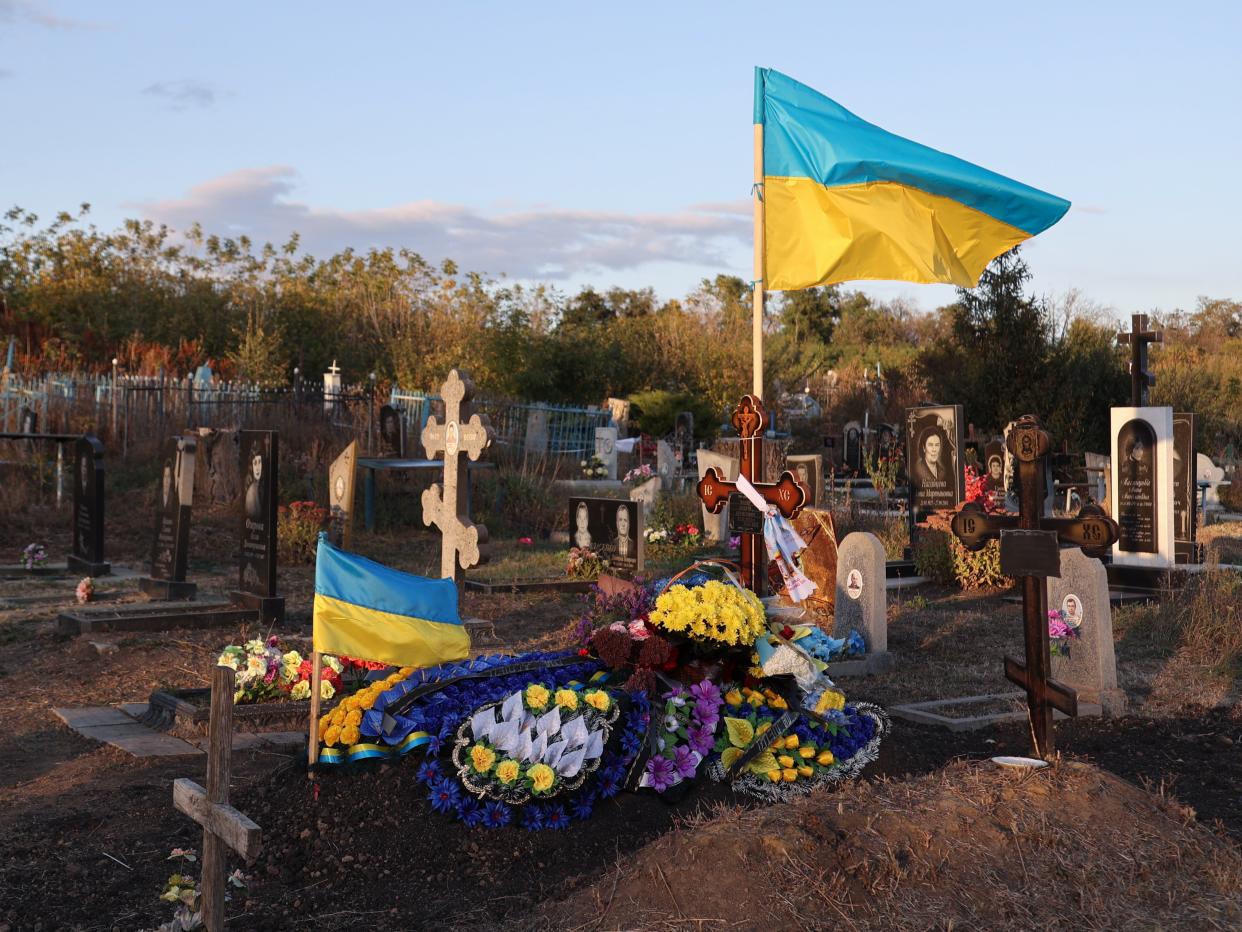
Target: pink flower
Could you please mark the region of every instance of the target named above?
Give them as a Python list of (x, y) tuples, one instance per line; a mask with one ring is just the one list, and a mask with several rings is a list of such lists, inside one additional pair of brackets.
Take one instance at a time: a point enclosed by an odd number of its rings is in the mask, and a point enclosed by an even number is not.
[(632, 638), (640, 641), (645, 640), (651, 635), (642, 619), (635, 619), (628, 624), (628, 631)]
[(518, 539), (518, 545), (529, 546), (533, 545), (533, 539), (530, 537), (522, 537)]

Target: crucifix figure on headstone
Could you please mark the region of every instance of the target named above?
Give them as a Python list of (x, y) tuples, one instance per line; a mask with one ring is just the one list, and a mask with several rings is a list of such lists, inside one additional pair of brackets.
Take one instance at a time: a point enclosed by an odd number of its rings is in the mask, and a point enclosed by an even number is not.
[(1025, 653), (1025, 665), (1008, 656), (1004, 658), (1005, 677), (1025, 688), (1027, 693), (1035, 757), (1048, 758), (1054, 752), (1053, 709), (1070, 716), (1077, 716), (1077, 696), (1075, 691), (1049, 678), (1050, 665), (1046, 578), (1059, 576), (1059, 550), (1061, 543), (1082, 548), (1088, 555), (1099, 556), (1118, 538), (1118, 525), (1094, 504), (1085, 505), (1074, 518), (1043, 517), (1044, 473), (1051, 440), (1032, 414), (1019, 419), (1005, 441), (1016, 462), (1021, 493), (1019, 514), (987, 514), (975, 503), (968, 503), (953, 517), (952, 531), (969, 551), (980, 551), (989, 540), (1000, 539), (1002, 573), (1022, 580)]
[(464, 569), (485, 562), (486, 554), (481, 548), (488, 540), (487, 527), (471, 522), (468, 512), (468, 474), (465, 457), (475, 462), (493, 440), (494, 433), (486, 416), (472, 413), (475, 387), (466, 373), (453, 369), (440, 390), (445, 406), (445, 422), (441, 423), (434, 417), (428, 419), (420, 437), (429, 459), (443, 451), (444, 484), (436, 483), (422, 493), (423, 524), (437, 526), (442, 534), (441, 577), (455, 579), (460, 592), (464, 584)]
[(1131, 331), (1118, 333), (1118, 345), (1131, 346), (1131, 360), (1129, 367), (1132, 382), (1131, 391), (1131, 407), (1143, 407), (1147, 405), (1147, 389), (1155, 383), (1155, 377), (1147, 372), (1148, 356), (1148, 344), (1163, 342), (1163, 331), (1149, 330), (1149, 323), (1147, 314), (1133, 314)]
[(224, 903), (227, 849), (232, 849), (250, 864), (256, 859), (262, 847), (260, 826), (228, 804), (231, 761), (233, 700), (236, 674), (232, 668), (217, 665), (214, 669), (211, 694), (207, 789), (187, 778), (176, 779), (173, 788), (174, 806), (203, 827), (201, 894), (200, 908), (203, 927), (210, 932), (221, 932), (224, 928)]
[[(761, 482), (763, 433), (768, 424), (761, 400), (756, 396), (748, 394), (742, 398), (731, 417), (731, 423), (741, 438), (739, 474), (751, 483), (759, 494), (783, 516), (789, 519), (796, 517), (808, 500), (809, 490), (798, 483), (791, 472), (785, 470), (776, 484)], [(741, 531), (741, 581), (759, 596), (765, 595), (767, 590), (767, 553), (763, 538), (762, 520)], [(726, 481), (715, 467), (708, 467), (697, 486), (697, 492), (708, 512), (716, 514), (729, 503), (732, 521), (747, 510), (757, 512), (740, 493), (736, 482)]]

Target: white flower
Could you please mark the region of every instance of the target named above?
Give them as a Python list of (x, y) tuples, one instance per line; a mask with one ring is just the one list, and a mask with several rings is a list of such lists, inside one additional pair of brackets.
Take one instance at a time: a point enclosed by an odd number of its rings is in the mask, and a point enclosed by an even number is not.
[[(302, 680), (294, 685), (290, 693), (290, 698), (294, 700), (306, 700), (310, 698), (310, 685), (308, 680)], [(321, 681), (325, 683), (328, 681)]]
[(343, 666), (339, 660), (333, 655), (324, 654), (322, 658), (323, 663), (333, 669), (333, 671), (339, 674), (343, 672)]
[(225, 652), (220, 655), (217, 661), (217, 665), (222, 666), (229, 667), (236, 671), (238, 668), (238, 661), (236, 655), (231, 652)]
[[(335, 695), (335, 689), (330, 681), (325, 679), (320, 682), (321, 690), (321, 699), (325, 700), (330, 699)], [(307, 689), (309, 699), (309, 685)]]

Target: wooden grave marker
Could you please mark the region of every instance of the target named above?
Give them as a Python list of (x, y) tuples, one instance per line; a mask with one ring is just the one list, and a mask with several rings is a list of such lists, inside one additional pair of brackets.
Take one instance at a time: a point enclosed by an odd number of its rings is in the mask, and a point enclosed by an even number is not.
[[(731, 416), (731, 423), (741, 437), (739, 474), (751, 483), (768, 504), (775, 507), (784, 518), (791, 519), (799, 514), (809, 498), (809, 490), (798, 483), (793, 474), (786, 469), (776, 483), (761, 482), (763, 433), (769, 424), (761, 399), (748, 393), (741, 400)], [(748, 524), (741, 534), (741, 578), (743, 583), (761, 597), (767, 593), (768, 563), (761, 522)], [(731, 516), (745, 517), (745, 506), (738, 503), (748, 501), (741, 495), (736, 482), (726, 481), (715, 467), (709, 467), (697, 486), (697, 492), (707, 511), (716, 515), (729, 503)]]
[(1005, 677), (1027, 690), (1034, 756), (1048, 759), (1054, 752), (1053, 709), (1075, 717), (1078, 711), (1076, 692), (1050, 678), (1046, 577), (1060, 575), (1056, 564), (1059, 544), (1081, 547), (1088, 555), (1100, 555), (1118, 539), (1118, 525), (1096, 505), (1085, 505), (1075, 518), (1042, 518), (1044, 473), (1051, 440), (1033, 415), (1020, 417), (1005, 442), (1017, 462), (1020, 491), (1020, 514), (986, 514), (976, 503), (968, 503), (953, 517), (952, 531), (969, 551), (980, 551), (989, 540), (1000, 539), (1002, 569), (1022, 580), (1025, 653), (1025, 664), (1007, 655), (1004, 659)]
[(236, 674), (231, 667), (215, 666), (213, 673), (210, 716), (207, 785), (206, 789), (188, 778), (176, 779), (173, 788), (174, 807), (204, 827), (200, 909), (204, 928), (211, 932), (221, 932), (224, 927), (224, 896), (227, 883), (226, 859), (229, 848), (251, 864), (257, 857), (262, 847), (260, 826), (228, 804), (231, 761), (233, 700)]

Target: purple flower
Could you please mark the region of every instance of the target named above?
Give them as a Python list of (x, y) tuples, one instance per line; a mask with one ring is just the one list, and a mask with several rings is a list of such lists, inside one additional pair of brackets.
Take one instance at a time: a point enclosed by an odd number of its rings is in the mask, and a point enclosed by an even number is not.
[(693, 778), (697, 769), (698, 760), (691, 748), (682, 744), (675, 749), (673, 763), (678, 774), (684, 779), (689, 779)]
[(663, 694), (662, 698), (668, 701), (671, 701), (678, 705), (684, 704), (684, 698), (686, 694), (684, 687), (678, 684), (671, 690)]
[(651, 787), (658, 792), (663, 792), (672, 786), (676, 782), (677, 769), (673, 762), (662, 756), (654, 756), (648, 762), (645, 769)]
[(703, 726), (714, 727), (719, 720), (719, 704), (711, 702), (707, 700), (700, 699), (695, 703), (694, 710), (694, 715), (697, 721)]
[(700, 702), (709, 702), (718, 705), (722, 702), (722, 695), (717, 685), (705, 679), (690, 687), (690, 692), (693, 697)]
[(688, 730), (688, 748), (704, 756), (709, 753), (714, 744), (714, 732), (712, 728), (707, 726), (691, 726)]

